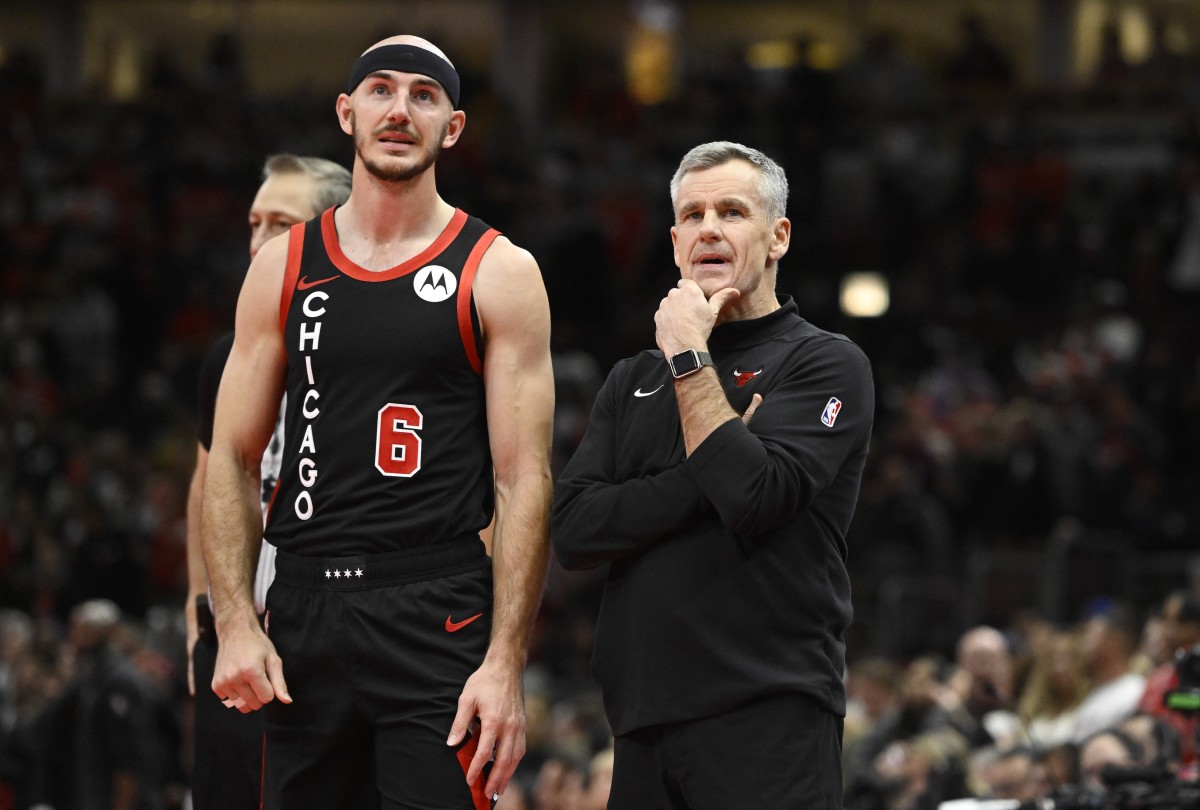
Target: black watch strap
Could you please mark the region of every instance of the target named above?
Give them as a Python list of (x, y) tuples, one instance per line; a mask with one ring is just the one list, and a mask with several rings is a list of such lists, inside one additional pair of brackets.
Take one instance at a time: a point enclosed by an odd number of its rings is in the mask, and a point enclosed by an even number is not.
[(693, 349), (687, 349), (667, 359), (672, 375), (675, 379), (680, 379), (695, 373), (706, 366), (715, 366), (711, 354)]

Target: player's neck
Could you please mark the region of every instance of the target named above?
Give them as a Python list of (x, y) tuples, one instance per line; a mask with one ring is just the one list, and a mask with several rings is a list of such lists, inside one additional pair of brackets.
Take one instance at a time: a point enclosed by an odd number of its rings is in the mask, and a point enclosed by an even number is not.
[(352, 193), (348, 201), (335, 212), (335, 222), (339, 243), (344, 253), (355, 262), (369, 269), (385, 269), (396, 265), (419, 253), (439, 236), (453, 217), (454, 208), (439, 197), (431, 169), (411, 181), (396, 183), (384, 183), (356, 165)]

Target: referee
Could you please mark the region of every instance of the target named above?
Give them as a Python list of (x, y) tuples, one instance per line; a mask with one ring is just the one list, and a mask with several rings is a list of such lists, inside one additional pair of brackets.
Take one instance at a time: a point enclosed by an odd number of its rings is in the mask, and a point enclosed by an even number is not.
[[(189, 663), (189, 692), (194, 696), (192, 797), (194, 810), (257, 810), (260, 805), (262, 758), (262, 724), (260, 716), (228, 711), (210, 688), (218, 648), (208, 597), (209, 583), (200, 545), (199, 528), (204, 481), (220, 379), (233, 342), (232, 331), (214, 343), (203, 363), (198, 390), (199, 432), (196, 465), (189, 490), (187, 548), (189, 592), (186, 605)], [(350, 172), (338, 164), (322, 158), (277, 154), (266, 159), (262, 182), (249, 211), (251, 259), (269, 239), (331, 207), (343, 203), (350, 192)], [(276, 432), (262, 459), (260, 485), (261, 501), (264, 515), (278, 478), (283, 446), (281, 425), (277, 423)], [(256, 607), (260, 615), (264, 612), (265, 594), (274, 574), (274, 548), (264, 541), (259, 554), (254, 590)]]

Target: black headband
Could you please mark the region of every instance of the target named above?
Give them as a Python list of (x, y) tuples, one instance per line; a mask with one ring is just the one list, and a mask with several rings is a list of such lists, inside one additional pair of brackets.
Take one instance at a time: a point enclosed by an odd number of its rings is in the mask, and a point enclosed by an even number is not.
[(453, 108), (457, 109), (459, 101), (460, 83), (458, 74), (449, 62), (427, 49), (409, 45), (396, 44), (377, 47), (365, 53), (357, 59), (351, 69), (346, 91), (349, 95), (369, 74), (382, 70), (387, 70), (424, 75), (440, 84), (449, 97)]

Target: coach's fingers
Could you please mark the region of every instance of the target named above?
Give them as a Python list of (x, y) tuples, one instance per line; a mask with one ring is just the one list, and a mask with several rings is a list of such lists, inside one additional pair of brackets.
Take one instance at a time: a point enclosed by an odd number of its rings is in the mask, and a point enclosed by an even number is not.
[(196, 695), (193, 656), (192, 647), (189, 646), (187, 666), (187, 682), (189, 694), (193, 699)]
[(763, 400), (762, 395), (755, 393), (750, 404), (742, 416), (742, 421), (748, 426), (755, 412)]

